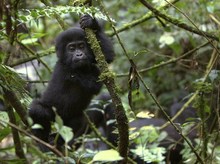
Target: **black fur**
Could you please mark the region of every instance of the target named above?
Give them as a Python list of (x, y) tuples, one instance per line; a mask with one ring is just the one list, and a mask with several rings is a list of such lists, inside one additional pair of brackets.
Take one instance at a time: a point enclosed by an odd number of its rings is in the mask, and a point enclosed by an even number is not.
[(49, 82), (48, 86), (40, 99), (34, 100), (30, 106), (29, 115), (32, 119), (34, 123), (41, 124), (44, 129), (34, 129), (33, 134), (47, 142), (51, 129), (51, 121), (54, 121), (55, 117), (52, 107), (56, 108), (57, 113), (61, 116), (65, 125), (72, 128), (75, 136), (79, 136), (82, 132), (81, 126), (85, 124), (83, 112), (86, 109), (94, 95), (99, 93), (101, 88), (102, 84), (99, 80), (100, 71), (96, 65), (95, 57), (90, 47), (87, 42), (85, 33), (83, 29), (88, 28), (95, 30), (96, 35), (106, 59), (108, 63), (112, 62), (114, 55), (113, 47), (110, 41), (102, 30), (96, 19), (94, 19), (88, 15), (84, 15), (80, 20), (81, 28), (75, 27), (62, 32), (56, 39), (56, 51), (58, 59), (53, 72), (51, 80)]

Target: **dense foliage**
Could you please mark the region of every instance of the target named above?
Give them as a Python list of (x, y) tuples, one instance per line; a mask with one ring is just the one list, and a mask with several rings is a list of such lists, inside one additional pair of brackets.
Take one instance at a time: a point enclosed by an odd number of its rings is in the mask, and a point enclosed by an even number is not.
[[(111, 162), (123, 159), (113, 147), (103, 151), (98, 148), (88, 148), (85, 143), (77, 151), (72, 151), (66, 148), (64, 154), (54, 153), (41, 153), (36, 146), (36, 139), (30, 135), (30, 128), (27, 124), (32, 122), (26, 115), (31, 99), (39, 97), (47, 84), (56, 61), (54, 46), (54, 41), (59, 32), (77, 24), (80, 16), (86, 13), (90, 14), (101, 20), (106, 31), (113, 41), (116, 54), (115, 60), (109, 67), (114, 74), (117, 85), (116, 91), (120, 96), (128, 118), (131, 122), (139, 117), (151, 117), (164, 119), (180, 133), (184, 145), (181, 151), (184, 163), (210, 163), (215, 164), (220, 163), (220, 145), (219, 141), (220, 117), (220, 86), (219, 34), (220, 20), (220, 2), (216, 0), (209, 1), (201, 0), (187, 0), (183, 1), (177, 0), (144, 0), (134, 1), (120, 0), (93, 1), (92, 6), (87, 5), (89, 1), (77, 0), (42, 0), (38, 1), (18, 0), (1, 0), (0, 5), (0, 138), (0, 163), (14, 162), (21, 163), (27, 162), (38, 163), (45, 161), (52, 162), (59, 161), (67, 163), (106, 161)], [(137, 145), (131, 149), (132, 158), (138, 156), (146, 162), (163, 162), (168, 148), (160, 147), (160, 142), (169, 135), (163, 129), (165, 125), (161, 127), (145, 126), (135, 131), (129, 130), (130, 143)], [(57, 116), (53, 129), (59, 132), (68, 143), (72, 136), (71, 130), (63, 126), (62, 120)], [(189, 106), (197, 116), (188, 115), (185, 123), (171, 118), (179, 111), (183, 111)], [(80, 137), (86, 142), (98, 141), (101, 137), (94, 133)], [(189, 129), (196, 129), (196, 137), (189, 141)], [(182, 105), (174, 112), (170, 109), (178, 103)], [(107, 91), (103, 87), (103, 92)], [(102, 103), (96, 101), (93, 103)]]

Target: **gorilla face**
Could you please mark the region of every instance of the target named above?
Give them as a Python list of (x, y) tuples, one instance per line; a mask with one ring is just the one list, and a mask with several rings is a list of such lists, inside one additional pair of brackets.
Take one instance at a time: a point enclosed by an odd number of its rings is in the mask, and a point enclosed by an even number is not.
[(90, 65), (96, 63), (94, 55), (91, 49), (86, 41), (85, 34), (85, 32), (80, 28), (71, 28), (66, 31), (62, 32), (58, 37), (56, 43), (56, 49), (57, 55), (60, 61), (66, 65), (74, 69), (82, 67), (85, 67)]

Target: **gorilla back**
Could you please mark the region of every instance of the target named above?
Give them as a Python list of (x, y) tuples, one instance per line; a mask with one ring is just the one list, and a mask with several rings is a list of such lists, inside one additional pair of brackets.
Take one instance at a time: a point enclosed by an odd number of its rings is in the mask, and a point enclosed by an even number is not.
[(33, 134), (47, 142), (51, 128), (50, 122), (54, 121), (55, 115), (52, 109), (54, 107), (63, 120), (63, 121), (66, 126), (70, 126), (75, 134), (80, 131), (81, 122), (84, 121), (83, 112), (86, 108), (95, 94), (98, 94), (101, 88), (102, 84), (99, 80), (100, 71), (96, 65), (96, 61), (93, 53), (90, 47), (87, 42), (84, 30), (82, 28), (90, 28), (94, 30), (99, 41), (107, 62), (109, 63), (113, 60), (114, 54), (113, 47), (110, 41), (107, 37), (103, 32), (97, 21), (88, 15), (84, 15), (80, 21), (81, 28), (74, 27), (76, 28), (71, 28), (63, 32), (57, 37), (56, 42), (56, 51), (58, 59), (53, 72), (52, 77), (46, 89), (41, 98), (33, 101), (30, 107), (29, 114), (35, 124), (36, 123), (42, 125), (43, 129), (34, 129)]

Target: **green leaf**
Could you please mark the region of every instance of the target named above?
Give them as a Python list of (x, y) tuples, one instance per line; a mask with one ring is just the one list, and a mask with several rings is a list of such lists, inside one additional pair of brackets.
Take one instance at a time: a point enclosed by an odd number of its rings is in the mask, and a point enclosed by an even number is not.
[[(61, 15), (61, 16), (65, 14), (75, 13), (78, 15), (86, 14), (86, 13), (90, 15), (95, 15), (96, 18), (101, 19), (108, 20), (106, 16), (102, 14), (98, 8), (92, 7), (87, 7), (81, 6), (83, 7), (63, 6), (58, 6), (54, 7), (50, 7), (38, 9), (24, 9), (19, 11), (19, 13), (18, 17), (19, 21), (25, 23), (29, 21), (38, 19), (38, 18), (46, 16), (49, 17), (53, 16), (54, 14)], [(114, 22), (115, 22), (112, 18), (111, 20)]]
[(62, 137), (64, 139), (65, 143), (68, 143), (73, 137), (73, 133), (71, 128), (66, 126), (64, 126), (60, 129), (59, 133)]
[(24, 22), (28, 21), (27, 16), (21, 15), (20, 15), (19, 19), (23, 22)]
[(209, 77), (212, 82), (218, 78), (220, 71), (218, 70), (211, 70), (210, 74), (209, 72)]
[(44, 34), (46, 33), (33, 33), (33, 38), (40, 38), (46, 35)]
[(94, 156), (93, 159), (94, 163), (96, 161), (108, 161), (106, 162), (114, 161), (118, 161), (123, 159), (116, 150), (110, 149), (111, 150), (107, 150), (101, 151)]
[(63, 125), (63, 121), (61, 117), (57, 114), (56, 113), (55, 120), (55, 127), (57, 130), (58, 132), (61, 128), (62, 130)]
[(39, 15), (39, 13), (33, 10), (32, 11), (30, 15), (35, 18), (37, 18)]
[(160, 38), (159, 41), (161, 44), (165, 44), (169, 45), (173, 43), (174, 43), (175, 40), (173, 36), (169, 33), (167, 33), (163, 34)]
[(27, 92), (24, 87), (26, 83), (25, 82), (14, 69), (8, 66), (0, 64), (0, 82), (1, 87), (5, 88), (6, 89), (11, 90), (17, 93), (20, 99), (22, 98), (26, 98), (28, 96), (27, 93)]
[(29, 38), (27, 39), (23, 39), (21, 42), (26, 45), (31, 44), (31, 45), (35, 44), (36, 46), (36, 42), (39, 40), (36, 38)]
[(0, 134), (0, 142), (11, 133), (11, 128), (9, 126), (2, 129), (1, 127)]
[(4, 121), (5, 122), (9, 122), (9, 118), (7, 112), (0, 112), (0, 119)]
[(30, 128), (35, 129), (43, 129), (42, 125), (38, 124), (35, 124)]
[(166, 151), (165, 148), (161, 147), (152, 147), (148, 149), (145, 148), (141, 146), (137, 146), (137, 148), (135, 149), (131, 149), (131, 153), (132, 152), (137, 155), (146, 162), (149, 163), (156, 162), (158, 162), (156, 163), (161, 162), (165, 159), (164, 155)]
[(139, 144), (144, 143), (151, 143), (157, 140), (159, 136), (159, 134), (156, 128), (150, 125), (151, 126), (144, 126), (139, 129), (140, 136), (137, 139), (136, 137), (135, 143)]
[(205, 5), (208, 5), (206, 7), (208, 12), (213, 13), (214, 13), (215, 9), (215, 4), (213, 2), (209, 2)]

